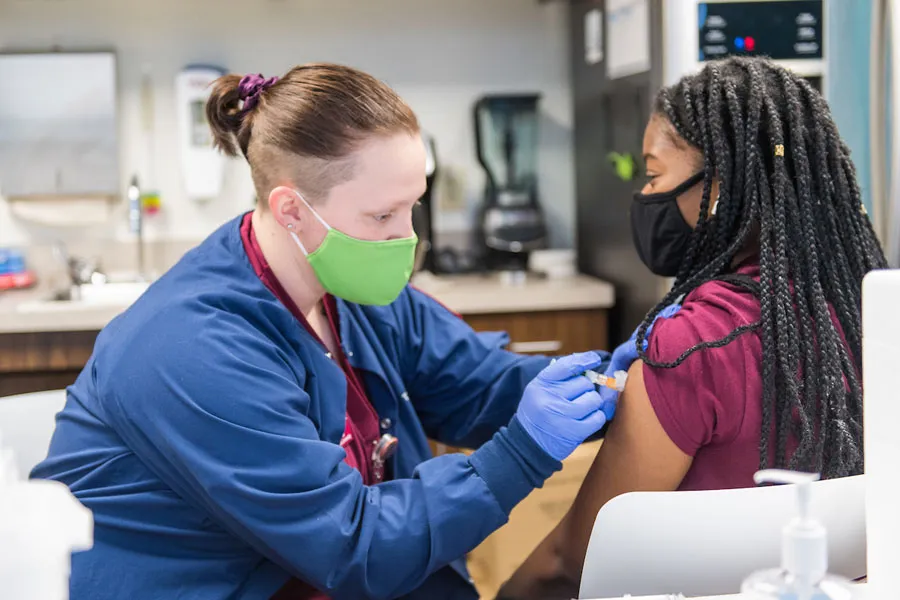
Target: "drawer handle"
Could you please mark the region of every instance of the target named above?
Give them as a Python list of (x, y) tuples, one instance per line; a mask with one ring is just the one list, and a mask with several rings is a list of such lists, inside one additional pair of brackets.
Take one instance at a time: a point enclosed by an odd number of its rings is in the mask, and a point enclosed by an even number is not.
[(545, 340), (547, 341), (514, 342), (509, 345), (509, 351), (522, 354), (535, 353), (549, 353), (558, 352), (562, 347), (562, 342), (558, 340)]

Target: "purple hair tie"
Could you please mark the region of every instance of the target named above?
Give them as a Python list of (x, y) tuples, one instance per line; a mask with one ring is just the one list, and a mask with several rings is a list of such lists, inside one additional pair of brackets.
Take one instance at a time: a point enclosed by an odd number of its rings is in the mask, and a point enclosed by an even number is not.
[(248, 74), (243, 76), (239, 83), (239, 97), (243, 102), (242, 111), (248, 111), (254, 108), (258, 102), (261, 93), (276, 82), (280, 78), (276, 77), (265, 78), (260, 74)]

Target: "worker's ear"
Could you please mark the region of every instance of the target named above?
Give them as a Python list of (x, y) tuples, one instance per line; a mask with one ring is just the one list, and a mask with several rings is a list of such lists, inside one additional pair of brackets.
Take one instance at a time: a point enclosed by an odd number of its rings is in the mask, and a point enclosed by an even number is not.
[(282, 226), (286, 228), (290, 224), (295, 232), (301, 230), (306, 219), (309, 215), (309, 211), (302, 203), (296, 191), (289, 187), (285, 186), (278, 186), (271, 191), (268, 198), (268, 204), (272, 214), (277, 222)]

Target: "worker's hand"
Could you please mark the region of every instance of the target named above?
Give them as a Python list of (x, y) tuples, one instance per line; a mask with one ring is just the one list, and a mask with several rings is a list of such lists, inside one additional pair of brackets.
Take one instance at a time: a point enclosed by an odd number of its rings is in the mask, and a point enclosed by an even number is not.
[[(608, 368), (604, 374), (609, 377), (613, 377), (618, 370), (627, 372), (633, 362), (638, 359), (637, 341), (638, 327), (629, 339), (614, 350)], [(617, 390), (606, 387), (600, 387), (599, 392), (603, 400), (602, 409), (609, 421), (613, 418), (619, 395)], [(660, 311), (648, 328), (643, 344), (643, 350), (647, 350), (647, 342), (653, 327), (658, 319), (671, 317), (681, 309), (681, 304), (673, 304)]]
[(607, 419), (601, 408), (602, 400), (591, 381), (583, 375), (585, 371), (598, 367), (602, 362), (602, 358), (593, 352), (565, 356), (556, 360), (538, 374), (527, 386), (517, 412), (517, 418), (525, 430), (545, 452), (557, 460), (563, 460), (588, 437), (602, 428)]

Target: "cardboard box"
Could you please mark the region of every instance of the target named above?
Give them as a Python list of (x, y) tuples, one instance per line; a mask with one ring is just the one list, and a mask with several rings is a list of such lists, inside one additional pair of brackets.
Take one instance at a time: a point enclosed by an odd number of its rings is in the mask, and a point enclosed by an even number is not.
[[(482, 598), (494, 598), (501, 585), (509, 578), (539, 544), (563, 518), (573, 502), (582, 482), (594, 460), (603, 441), (585, 443), (563, 462), (563, 468), (546, 481), (543, 487), (534, 491), (512, 510), (508, 523), (495, 532), (468, 555), (468, 564), (471, 575)], [(435, 449), (438, 454), (460, 450), (436, 444)]]

